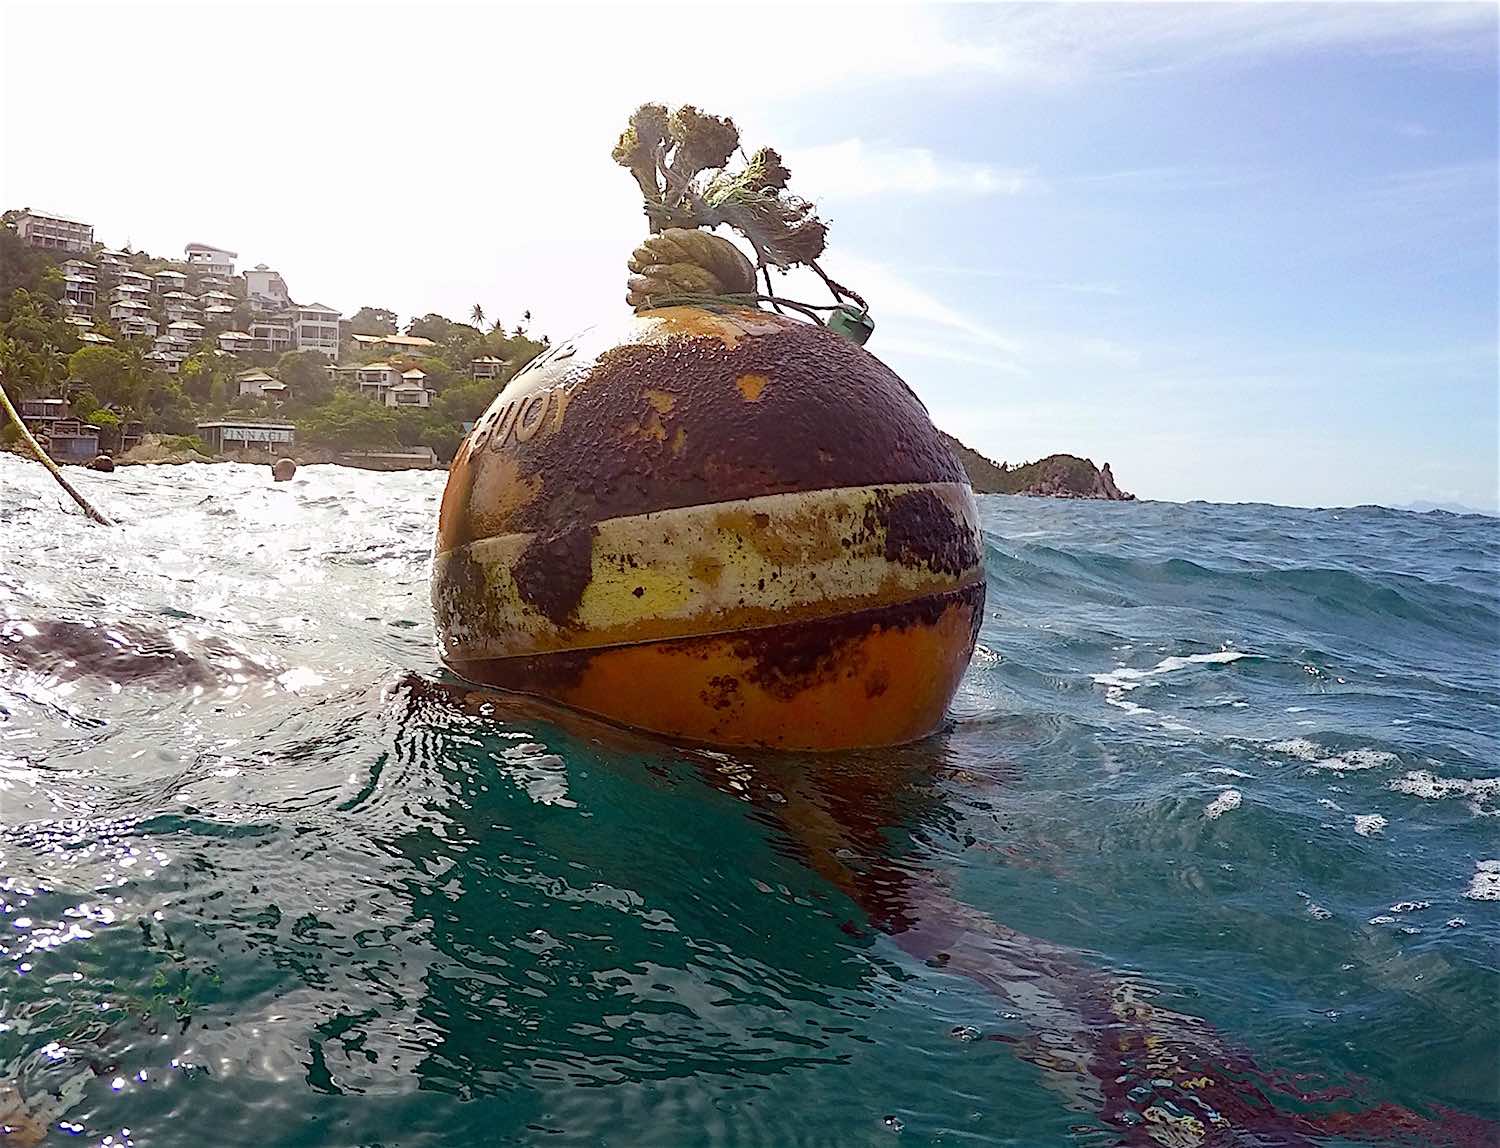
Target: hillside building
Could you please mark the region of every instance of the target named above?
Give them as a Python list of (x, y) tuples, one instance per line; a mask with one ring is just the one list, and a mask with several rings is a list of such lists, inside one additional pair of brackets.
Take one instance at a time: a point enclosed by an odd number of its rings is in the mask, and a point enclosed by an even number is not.
[(38, 248), (85, 253), (94, 243), (92, 225), (58, 214), (32, 210), (28, 208), (19, 215), (15, 222), (15, 227), (18, 237), (27, 245)]
[(215, 276), (230, 277), (234, 276), (234, 262), (238, 257), (236, 253), (199, 243), (188, 243), (185, 248), (186, 260), (189, 267)]

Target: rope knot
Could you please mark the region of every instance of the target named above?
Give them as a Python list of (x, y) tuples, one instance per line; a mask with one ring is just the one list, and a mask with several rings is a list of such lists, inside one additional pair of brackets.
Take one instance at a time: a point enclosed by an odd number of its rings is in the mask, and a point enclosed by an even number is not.
[(649, 237), (637, 247), (630, 258), (627, 303), (637, 309), (647, 309), (669, 299), (688, 296), (729, 296), (754, 295), (756, 288), (755, 269), (746, 256), (730, 241), (705, 231), (672, 227)]

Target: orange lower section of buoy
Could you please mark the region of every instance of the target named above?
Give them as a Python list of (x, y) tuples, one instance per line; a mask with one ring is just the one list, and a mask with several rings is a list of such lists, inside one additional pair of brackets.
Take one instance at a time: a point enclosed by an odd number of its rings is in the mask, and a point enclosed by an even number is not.
[(970, 657), (982, 609), (982, 586), (908, 603), (821, 620), (729, 634), (476, 662), (453, 662), (454, 671), (472, 682), (550, 697), (571, 707), (665, 735), (706, 743), (820, 750), (901, 744), (935, 732)]
[(477, 424), (455, 459), (443, 501), (433, 573), (434, 608), (444, 662), (468, 681), (538, 695), (653, 733), (717, 744), (828, 749), (897, 744), (937, 729), (970, 656), (983, 609), (984, 585), (977, 511), (965, 475), (909, 389), (876, 358), (823, 328), (752, 310), (675, 308), (638, 315), (621, 337), (591, 336), (559, 346), (516, 377)]

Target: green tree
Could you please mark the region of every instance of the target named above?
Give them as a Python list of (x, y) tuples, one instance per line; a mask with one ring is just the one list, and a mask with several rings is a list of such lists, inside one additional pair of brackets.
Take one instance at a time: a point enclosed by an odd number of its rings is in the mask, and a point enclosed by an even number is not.
[[(415, 366), (425, 373), (424, 385), (435, 391), (442, 391), (454, 380), (457, 372), (445, 359), (429, 357), (415, 359)], [(463, 374), (467, 376), (467, 369)]]
[(149, 382), (144, 404), (146, 409), (143, 413), (150, 428), (157, 432), (178, 435), (189, 435), (195, 432), (199, 411), (178, 382), (170, 376), (158, 373)]
[[(18, 290), (34, 291), (39, 284), (42, 273), (48, 264), (42, 253), (28, 246), (9, 228), (0, 227), (0, 283), (8, 295)], [(7, 319), (10, 314), (0, 299), (0, 320)]]
[(339, 391), (327, 402), (307, 412), (295, 421), (299, 436), (309, 443), (345, 449), (373, 449), (398, 446), (396, 413), (367, 398), (345, 391)]
[(395, 334), (398, 330), (398, 317), (396, 313), (387, 309), (368, 306), (362, 306), (348, 322), (349, 333), (373, 335)]
[(88, 418), (88, 422), (100, 429), (99, 442), (100, 448), (106, 452), (112, 452), (118, 448), (121, 419), (116, 413), (107, 409), (100, 408), (93, 411)]
[(49, 266), (43, 272), (39, 281), (38, 292), (55, 301), (60, 301), (65, 293), (66, 283), (63, 273), (59, 267)]
[(73, 353), (68, 360), (70, 377), (77, 379), (105, 405), (122, 410), (129, 410), (137, 407), (144, 396), (146, 379), (133, 366), (129, 356), (116, 348), (101, 346), (86, 346)]
[(502, 384), (498, 381), (486, 380), (476, 380), (448, 388), (435, 399), (433, 408), (446, 423), (455, 424), (476, 420), (487, 409), (498, 393)]
[(328, 375), (329, 360), (321, 353), (310, 351), (290, 351), (281, 355), (276, 367), (276, 374), (288, 388), (290, 400), (299, 405), (315, 405), (325, 400), (333, 392), (333, 384)]
[(452, 423), (429, 424), (421, 439), (422, 444), (430, 446), (441, 461), (445, 463), (452, 461), (464, 437), (460, 428)]
[(182, 363), (178, 373), (180, 388), (191, 399), (203, 404), (209, 403), (213, 398), (216, 382), (226, 383), (230, 360), (211, 353), (200, 353), (191, 356)]
[(437, 313), (429, 313), (419, 318), (415, 318), (408, 324), (406, 332), (409, 336), (427, 338), (439, 344), (445, 343), (454, 324), (451, 320)]
[(430, 446), (440, 460), (446, 462), (454, 457), (463, 437), (461, 429), (458, 425), (448, 420), (438, 411), (406, 408), (398, 410), (396, 431), (398, 443), (403, 447)]
[(90, 419), (96, 411), (103, 409), (96, 395), (91, 391), (86, 389), (77, 393), (70, 399), (69, 406), (70, 412), (75, 416), (86, 421)]
[(69, 371), (69, 360), (59, 349), (50, 343), (45, 343), (36, 356), (40, 393), (47, 395), (57, 394), (68, 377)]

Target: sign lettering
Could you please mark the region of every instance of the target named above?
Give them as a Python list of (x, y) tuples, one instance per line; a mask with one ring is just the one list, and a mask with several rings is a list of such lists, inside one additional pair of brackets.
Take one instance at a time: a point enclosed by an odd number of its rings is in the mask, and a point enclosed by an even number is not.
[(476, 453), (483, 450), (499, 451), (511, 443), (523, 444), (529, 442), (541, 432), (554, 433), (559, 429), (571, 399), (583, 382), (576, 381), (532, 393), (526, 396), (511, 400), (488, 412), (476, 427), (471, 440), (471, 452)]

